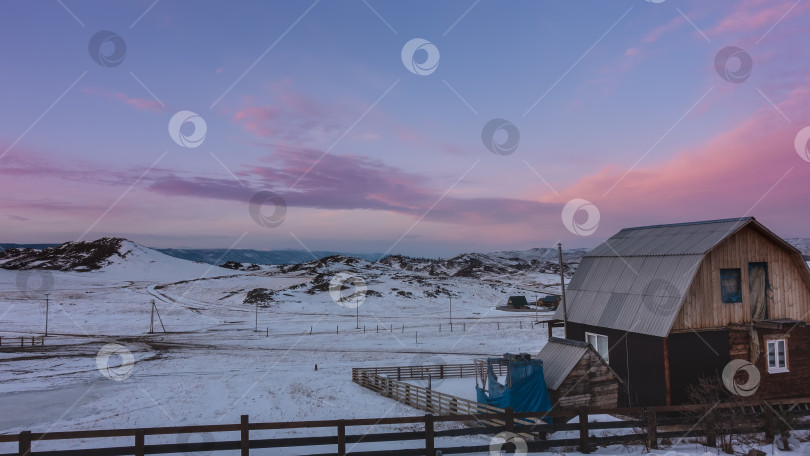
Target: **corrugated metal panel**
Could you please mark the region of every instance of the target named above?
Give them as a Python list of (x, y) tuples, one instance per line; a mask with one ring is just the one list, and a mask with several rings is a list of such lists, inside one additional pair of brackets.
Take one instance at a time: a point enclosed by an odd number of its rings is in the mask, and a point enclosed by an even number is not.
[(621, 256), (644, 255), (672, 255), (704, 253), (723, 239), (747, 223), (751, 222), (754, 218), (744, 218), (682, 224), (665, 225), (624, 229), (590, 252), (585, 256)]
[(543, 368), (544, 376), (547, 388), (553, 390), (557, 390), (588, 349), (587, 346), (580, 346), (569, 343), (559, 342), (552, 339), (545, 345), (537, 356), (537, 358), (543, 361)]
[[(568, 317), (571, 322), (662, 337), (666, 337), (680, 309), (684, 296), (706, 252), (753, 218), (745, 218), (685, 224), (665, 225), (624, 229), (585, 256), (568, 287)], [(559, 307), (554, 317), (561, 319), (562, 313)]]

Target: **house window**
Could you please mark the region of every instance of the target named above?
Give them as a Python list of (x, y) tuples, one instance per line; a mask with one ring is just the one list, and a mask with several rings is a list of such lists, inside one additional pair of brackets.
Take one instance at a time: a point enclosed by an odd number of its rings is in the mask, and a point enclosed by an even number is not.
[(771, 340), (767, 341), (768, 365), (768, 372), (771, 373), (788, 372), (787, 365), (786, 339), (779, 339), (777, 340)]
[(608, 340), (607, 336), (591, 333), (586, 332), (585, 336), (586, 342), (593, 346), (602, 358), (609, 362), (608, 353)]
[(735, 269), (720, 269), (721, 295), (723, 303), (738, 303), (742, 302), (741, 270), (742, 269), (737, 268)]

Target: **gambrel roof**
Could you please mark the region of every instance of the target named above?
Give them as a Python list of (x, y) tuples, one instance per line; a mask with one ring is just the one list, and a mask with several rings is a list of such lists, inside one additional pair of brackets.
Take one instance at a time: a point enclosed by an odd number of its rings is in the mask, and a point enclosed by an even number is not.
[[(668, 335), (694, 277), (705, 255), (720, 243), (746, 226), (750, 226), (790, 252), (801, 261), (801, 254), (797, 249), (771, 232), (752, 217), (740, 218), (628, 228), (623, 229), (584, 256), (566, 289), (568, 320), (577, 323), (663, 337)], [(557, 306), (555, 319), (563, 320), (563, 306)], [(805, 270), (806, 280), (810, 278)]]

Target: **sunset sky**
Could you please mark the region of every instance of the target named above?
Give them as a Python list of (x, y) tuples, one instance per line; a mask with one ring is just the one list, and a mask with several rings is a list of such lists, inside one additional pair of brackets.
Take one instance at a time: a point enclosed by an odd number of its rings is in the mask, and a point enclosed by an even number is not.
[[(753, 215), (782, 237), (810, 236), (810, 156), (800, 134), (810, 123), (810, 0), (661, 1), (331, 0), (224, 2), (161, 0), (0, 2), (0, 242), (61, 242), (118, 235), (152, 247), (298, 249), (399, 253), (435, 257), (465, 252), (546, 247), (593, 247), (623, 227)], [(185, 110), (204, 120), (204, 139), (189, 121), (170, 135), (170, 119)], [(250, 200), (259, 192), (274, 196), (261, 209), (265, 227), (250, 215)], [(493, 142), (515, 150), (491, 153)], [(285, 202), (285, 213), (272, 202)]]

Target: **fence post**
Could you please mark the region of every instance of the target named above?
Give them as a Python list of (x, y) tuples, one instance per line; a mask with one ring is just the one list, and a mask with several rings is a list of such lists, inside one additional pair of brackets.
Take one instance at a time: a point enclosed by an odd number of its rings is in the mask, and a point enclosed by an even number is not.
[(31, 431), (22, 431), (19, 435), (18, 440), (19, 452), (19, 456), (30, 456), (31, 452)]
[(653, 449), (658, 449), (657, 437), (656, 410), (651, 408), (647, 410), (646, 424), (648, 432), (647, 439), (648, 448)]
[(430, 456), (434, 456), (436, 453), (435, 449), (434, 434), (434, 423), (432, 414), (425, 414), (425, 443), (426, 455)]
[(580, 410), (579, 415), (579, 434), (580, 445), (579, 451), (586, 454), (590, 452), (589, 444), (588, 413), (584, 410)]
[(248, 415), (241, 415), (241, 456), (249, 456), (249, 420)]
[(145, 456), (145, 436), (144, 431), (139, 429), (140, 430), (136, 430), (135, 439), (135, 456)]
[(774, 421), (774, 417), (773, 410), (767, 401), (763, 401), (764, 423), (764, 432), (765, 438), (767, 443), (773, 442), (775, 436)]
[(506, 431), (510, 432), (514, 432), (514, 417), (513, 415), (514, 411), (512, 407), (506, 407), (504, 414), (504, 422)]
[(346, 431), (345, 420), (339, 420), (338, 429), (338, 456), (346, 456)]

